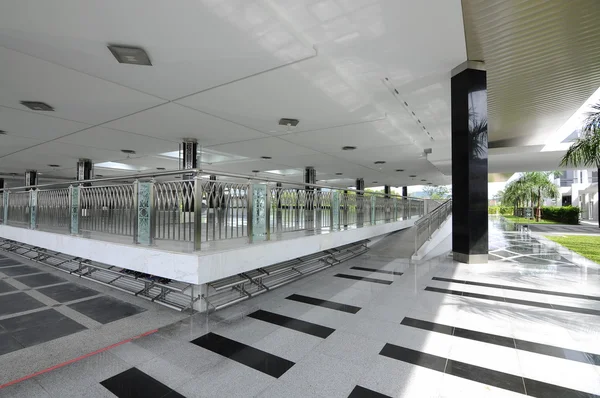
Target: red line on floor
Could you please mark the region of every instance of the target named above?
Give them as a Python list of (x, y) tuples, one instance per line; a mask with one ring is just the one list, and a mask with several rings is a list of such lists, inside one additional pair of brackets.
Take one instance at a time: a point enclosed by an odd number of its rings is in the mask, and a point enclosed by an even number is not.
[(31, 374), (0, 385), (0, 390), (4, 388), (32, 378), (46, 373), (60, 368), (97, 354), (127, 343), (132, 341), (152, 334), (158, 331), (158, 329), (154, 329), (139, 335), (108, 346), (89, 353), (61, 363)]

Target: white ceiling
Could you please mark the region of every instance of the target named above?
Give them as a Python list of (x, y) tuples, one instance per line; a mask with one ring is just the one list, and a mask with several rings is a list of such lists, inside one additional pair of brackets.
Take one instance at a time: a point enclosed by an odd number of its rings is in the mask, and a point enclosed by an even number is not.
[[(44, 178), (73, 178), (77, 158), (90, 158), (96, 163), (119, 162), (140, 170), (177, 169), (180, 162), (163, 154), (176, 151), (182, 139), (195, 138), (206, 153), (202, 166), (212, 170), (246, 174), (258, 169), (260, 176), (282, 176), (300, 182), (304, 166), (316, 167), (318, 179), (337, 186), (351, 186), (356, 178), (364, 178), (366, 186), (389, 184), (393, 186), (422, 184), (422, 179), (437, 185), (450, 182), (450, 70), (467, 59), (461, 0), (180, 0), (174, 3), (155, 0), (123, 0), (116, 4), (91, 0), (4, 0), (0, 16), (0, 129), (8, 133), (0, 137), (0, 173), (22, 173), (26, 169), (38, 169)], [(108, 51), (107, 44), (141, 45), (148, 53), (153, 66), (120, 65)], [(518, 156), (507, 163), (504, 153), (490, 156), (490, 169), (536, 166)], [(55, 108), (55, 112), (32, 112), (19, 103), (24, 100), (46, 102)], [(295, 118), (301, 121), (295, 129), (278, 125), (279, 118)], [(96, 167), (96, 174), (132, 173)], [(421, 155), (425, 148), (434, 148), (428, 159)], [(136, 150), (129, 158), (120, 149)], [(341, 151), (347, 145), (358, 147), (355, 151)], [(555, 159), (538, 157), (545, 165)]]

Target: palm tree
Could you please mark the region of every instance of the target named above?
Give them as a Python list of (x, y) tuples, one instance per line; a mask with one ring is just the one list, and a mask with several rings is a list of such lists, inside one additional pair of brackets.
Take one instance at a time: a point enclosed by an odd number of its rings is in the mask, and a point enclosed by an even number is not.
[[(591, 167), (595, 167), (598, 171), (600, 177), (600, 102), (591, 106), (592, 110), (587, 114), (582, 125), (580, 136), (567, 151), (560, 164), (562, 166), (571, 166), (578, 167), (582, 166)], [(599, 228), (600, 226), (600, 188), (599, 190), (598, 210), (599, 220)], [(600, 183), (597, 185), (600, 187)]]
[(541, 202), (543, 198), (555, 198), (558, 194), (558, 187), (550, 180), (550, 176), (556, 175), (554, 172), (528, 172), (521, 177), (526, 183), (531, 192), (531, 196), (532, 208), (533, 206), (534, 198), (537, 199), (536, 220), (539, 222), (541, 218)]

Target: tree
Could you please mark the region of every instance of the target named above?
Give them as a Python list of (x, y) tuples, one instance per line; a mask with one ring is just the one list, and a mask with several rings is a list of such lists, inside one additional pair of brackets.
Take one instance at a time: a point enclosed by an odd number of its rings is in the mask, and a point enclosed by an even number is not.
[(423, 188), (423, 192), (431, 199), (439, 200), (446, 199), (450, 196), (451, 196), (451, 191), (445, 186), (424, 186)]
[(506, 186), (502, 198), (502, 203), (506, 205), (512, 204), (516, 210), (518, 207), (522, 207), (528, 204), (531, 208), (536, 207), (536, 218), (538, 222), (541, 218), (541, 203), (544, 198), (555, 198), (558, 194), (558, 187), (549, 178), (555, 175), (555, 172), (528, 172), (522, 174), (517, 180), (513, 181)]
[[(578, 167), (582, 166), (589, 167), (596, 167), (600, 176), (600, 102), (591, 106), (592, 110), (588, 112), (583, 122), (580, 132), (580, 137), (573, 143), (564, 156), (560, 164), (562, 166), (571, 166)], [(599, 228), (600, 226), (600, 199), (598, 202)], [(599, 200), (600, 198), (600, 182), (599, 185)]]

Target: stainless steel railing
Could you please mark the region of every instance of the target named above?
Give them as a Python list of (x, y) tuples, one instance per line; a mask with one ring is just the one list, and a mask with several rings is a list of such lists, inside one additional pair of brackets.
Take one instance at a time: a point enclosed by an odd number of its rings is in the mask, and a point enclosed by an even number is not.
[[(416, 218), (424, 215), (425, 205), (422, 199), (336, 188), (315, 184), (301, 184), (226, 173), (218, 173), (196, 169), (184, 171), (166, 172), (90, 180), (78, 185), (63, 183), (4, 189), (0, 191), (0, 219), (4, 224), (22, 227), (37, 228), (61, 233), (82, 234), (92, 238), (105, 239), (107, 235), (132, 237), (133, 242), (145, 244), (161, 241), (184, 242), (199, 251), (202, 242), (254, 237), (260, 229), (261, 236), (297, 231), (327, 229), (334, 230)], [(207, 173), (213, 174), (222, 180), (208, 179)], [(255, 202), (257, 194), (265, 195), (262, 201)], [(171, 180), (174, 175), (181, 175), (181, 180)], [(128, 178), (134, 182), (118, 182)]]
[(421, 247), (430, 239), (432, 235), (451, 214), (452, 212), (452, 200), (450, 199), (445, 202), (426, 215), (415, 222), (415, 255)]
[(70, 222), (69, 193), (69, 188), (59, 188), (61, 189), (47, 190), (41, 190), (37, 191), (37, 226), (39, 229), (50, 230), (55, 230), (57, 229), (68, 233)]

